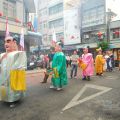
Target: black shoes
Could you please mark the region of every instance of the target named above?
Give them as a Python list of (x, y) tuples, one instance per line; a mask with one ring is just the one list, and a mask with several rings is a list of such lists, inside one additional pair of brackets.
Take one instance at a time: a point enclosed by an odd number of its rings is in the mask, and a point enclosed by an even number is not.
[(87, 80), (86, 77), (83, 77), (82, 80)]
[(96, 76), (103, 76), (103, 73), (96, 73)]
[(87, 76), (87, 80), (90, 81), (90, 76)]
[(81, 79), (83, 80), (87, 80), (90, 81), (90, 76), (85, 76)]
[(46, 81), (42, 81), (41, 83), (48, 83)]

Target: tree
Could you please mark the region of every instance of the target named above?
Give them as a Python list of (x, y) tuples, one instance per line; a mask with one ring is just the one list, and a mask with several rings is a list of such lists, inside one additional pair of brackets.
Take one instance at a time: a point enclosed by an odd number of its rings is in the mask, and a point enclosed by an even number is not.
[(98, 48), (102, 47), (100, 48), (104, 51), (108, 49), (109, 49), (109, 45), (107, 41), (102, 41), (98, 43)]

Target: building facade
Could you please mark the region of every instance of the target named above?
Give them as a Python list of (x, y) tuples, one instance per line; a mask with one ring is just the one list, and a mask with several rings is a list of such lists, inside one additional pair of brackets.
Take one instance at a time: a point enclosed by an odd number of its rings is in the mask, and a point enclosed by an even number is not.
[(6, 30), (6, 18), (8, 18), (8, 23), (10, 35), (16, 34), (19, 35), (21, 34), (21, 31), (22, 27), (24, 31), (25, 47), (26, 51), (28, 52), (30, 50), (30, 46), (36, 44), (38, 44), (38, 42), (34, 42), (38, 40), (39, 42), (38, 34), (36, 38), (34, 34), (33, 36), (31, 32), (30, 34), (28, 27), (29, 17), (29, 13), (33, 13), (37, 12), (35, 10), (34, 0), (0, 0), (0, 52), (3, 52), (4, 50), (4, 41)]
[(80, 0), (82, 1), (81, 10), (82, 11), (81, 14), (82, 18), (81, 23), (82, 27), (81, 31), (82, 39), (82, 43), (87, 46), (89, 46), (95, 48), (97, 47), (97, 43), (102, 40), (102, 41), (106, 41), (110, 42), (110, 22), (116, 20), (120, 18), (119, 15), (120, 15), (118, 11), (120, 10), (120, 9), (118, 6), (116, 10), (116, 7), (120, 1), (118, 0)]
[(38, 10), (37, 9), (38, 17), (38, 30), (42, 35), (42, 41), (45, 46), (45, 43), (48, 43), (46, 45), (50, 44), (49, 43), (48, 38), (48, 0), (43, 0), (45, 1), (41, 0), (38, 0), (38, 8), (37, 6)]
[[(83, 2), (81, 6), (82, 16), (81, 14), (82, 18), (81, 22), (82, 26), (81, 34), (82, 36), (82, 43), (86, 45), (86, 46), (95, 47), (96, 49), (97, 45), (96, 43), (98, 42), (97, 36), (97, 33), (100, 32), (105, 33), (106, 29), (106, 25), (105, 10), (105, 0), (100, 0), (102, 1), (96, 0), (90, 0), (92, 1), (87, 0)], [(94, 44), (93, 46), (91, 45)]]
[[(76, 26), (80, 23), (77, 21), (79, 17), (78, 16), (78, 10), (71, 1), (73, 1), (72, 0), (68, 2), (68, 0), (44, 0), (46, 1), (39, 0), (38, 3), (39, 6), (38, 7), (39, 26), (39, 31), (42, 33), (43, 37), (43, 41), (44, 45), (51, 45), (52, 37), (54, 30), (56, 34), (56, 40), (59, 41), (63, 41), (65, 45), (71, 45), (78, 44), (80, 43), (80, 33), (79, 26)], [(71, 20), (73, 19), (74, 16), (74, 19), (71, 25)], [(67, 26), (66, 24), (69, 22), (69, 23)], [(71, 11), (73, 14), (70, 14)], [(72, 12), (73, 10), (74, 12)], [(68, 18), (69, 16), (69, 20)], [(77, 34), (77, 38), (76, 36)], [(77, 40), (78, 38), (79, 40)], [(70, 28), (71, 27), (73, 28)]]
[(111, 42), (110, 31), (110, 23), (113, 21), (119, 20), (120, 18), (120, 12), (119, 14), (120, 8), (115, 6), (118, 6), (120, 1), (118, 0), (68, 0), (44, 0), (46, 1), (39, 0), (38, 2), (39, 7), (38, 7), (39, 27), (39, 31), (42, 33), (44, 46), (45, 45), (50, 45), (51, 43), (53, 30), (54, 32), (55, 30), (56, 34), (57, 41), (62, 40), (64, 41), (64, 45), (67, 46), (73, 46), (74, 44), (74, 48), (77, 49), (89, 46), (89, 47), (94, 49), (97, 48), (99, 42), (102, 41), (106, 41), (109, 43)]
[(117, 67), (120, 60), (120, 20), (115, 21), (111, 22), (110, 27), (110, 47), (113, 51), (116, 62), (116, 65)]
[[(10, 0), (0, 0), (0, 14), (1, 12), (0, 21), (0, 44), (1, 52), (4, 51), (4, 45), (3, 47), (4, 42), (6, 27), (6, 17), (8, 17), (9, 31), (11, 33), (15, 33), (20, 34), (22, 26), (21, 27), (21, 22), (23, 21), (25, 22), (24, 16), (27, 16), (24, 14), (23, 16), (24, 10), (25, 12), (23, 1), (21, 0), (22, 1)], [(26, 33), (27, 32), (25, 26), (24, 29), (25, 35)], [(22, 12), (19, 12), (20, 11)]]
[(49, 30), (48, 35), (49, 35), (48, 39), (50, 42), (53, 38), (52, 37), (53, 32), (55, 31), (56, 35), (56, 40), (59, 41), (62, 39), (64, 39), (64, 8), (63, 3), (64, 5), (63, 1), (64, 2), (63, 0), (51, 0), (48, 5), (48, 14), (49, 18), (48, 23)]

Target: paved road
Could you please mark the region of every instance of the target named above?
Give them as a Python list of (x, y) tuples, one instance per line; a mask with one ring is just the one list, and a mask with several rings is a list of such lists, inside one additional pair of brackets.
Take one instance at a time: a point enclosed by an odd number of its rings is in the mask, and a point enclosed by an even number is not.
[[(69, 84), (65, 89), (61, 91), (57, 91), (49, 89), (50, 82), (50, 78), (47, 84), (41, 84), (40, 82), (43, 78), (43, 72), (36, 73), (27, 75), (27, 82), (28, 90), (26, 94), (26, 98), (18, 104), (15, 108), (11, 109), (6, 104), (2, 103), (0, 103), (0, 120), (120, 120), (120, 75), (119, 71), (115, 70), (115, 71), (110, 73), (106, 73), (101, 77), (93, 76), (91, 81), (82, 81), (78, 75), (78, 79), (69, 79)], [(70, 70), (68, 68), (68, 75)], [(81, 73), (79, 70), (79, 74)]]

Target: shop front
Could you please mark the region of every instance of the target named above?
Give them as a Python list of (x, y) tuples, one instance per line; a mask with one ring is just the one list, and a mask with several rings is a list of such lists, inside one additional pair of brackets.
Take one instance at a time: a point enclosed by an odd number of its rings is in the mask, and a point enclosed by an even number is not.
[(114, 58), (115, 62), (115, 66), (118, 67), (119, 66), (120, 58), (120, 43), (113, 43), (111, 44), (110, 44), (109, 48), (113, 50)]

